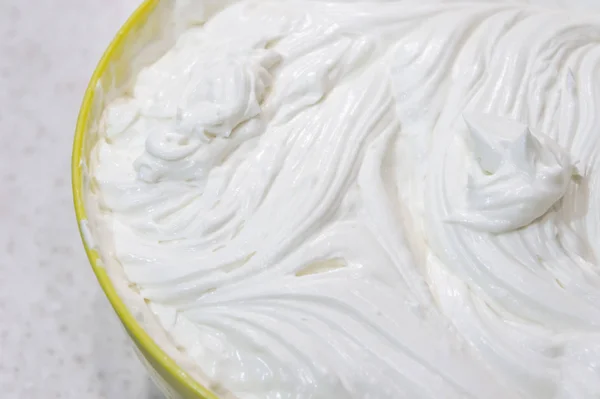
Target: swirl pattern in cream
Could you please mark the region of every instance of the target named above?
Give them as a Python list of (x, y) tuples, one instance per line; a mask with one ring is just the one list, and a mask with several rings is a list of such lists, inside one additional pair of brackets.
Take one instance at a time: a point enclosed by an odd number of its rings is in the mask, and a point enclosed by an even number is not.
[(140, 73), (130, 97), (115, 101), (105, 112), (106, 138), (96, 146), (93, 170), (115, 247), (114, 254), (175, 343), (210, 377), (242, 399), (308, 399), (597, 398), (600, 394), (600, 274), (597, 245), (600, 239), (598, 156), (600, 147), (600, 13), (576, 1), (568, 7), (541, 1), (454, 1), (248, 0), (226, 4), (204, 24), (187, 30), (169, 53)]

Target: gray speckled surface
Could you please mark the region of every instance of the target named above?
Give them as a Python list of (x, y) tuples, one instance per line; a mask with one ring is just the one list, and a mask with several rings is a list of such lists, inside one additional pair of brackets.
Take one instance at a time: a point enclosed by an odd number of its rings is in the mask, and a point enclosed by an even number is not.
[(2, 0), (0, 4), (0, 399), (70, 398), (83, 399), (109, 398), (114, 399), (160, 398), (129, 346), (125, 335), (101, 291), (84, 255), (75, 223), (70, 186), (70, 152), (77, 112), (88, 80), (96, 63), (117, 29), (140, 0)]

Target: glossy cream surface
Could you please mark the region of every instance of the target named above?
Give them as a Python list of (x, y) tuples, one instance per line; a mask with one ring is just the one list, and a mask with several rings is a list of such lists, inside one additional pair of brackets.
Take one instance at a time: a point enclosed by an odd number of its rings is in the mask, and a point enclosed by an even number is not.
[(600, 240), (599, 146), (600, 132), (600, 11), (590, 2), (515, 1), (347, 0), (258, 0), (214, 3), (165, 56), (140, 73), (130, 93), (106, 108), (103, 125), (104, 137), (94, 149), (92, 172), (115, 250), (108, 254), (119, 261), (133, 289), (141, 294), (175, 344), (210, 377), (241, 399), (311, 399), (596, 398), (600, 393), (600, 279), (597, 244)]

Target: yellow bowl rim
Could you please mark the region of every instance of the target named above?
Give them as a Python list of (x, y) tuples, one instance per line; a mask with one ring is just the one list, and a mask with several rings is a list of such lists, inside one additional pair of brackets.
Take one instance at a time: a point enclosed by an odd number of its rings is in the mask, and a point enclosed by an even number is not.
[(128, 331), (152, 359), (169, 373), (173, 379), (182, 385), (189, 391), (197, 394), (199, 399), (218, 399), (215, 395), (182, 370), (173, 359), (164, 352), (139, 324), (119, 296), (114, 286), (102, 266), (97, 263), (97, 257), (85, 240), (81, 222), (87, 219), (84, 203), (83, 170), (80, 166), (83, 149), (83, 141), (87, 128), (97, 85), (107, 69), (115, 51), (125, 39), (133, 28), (139, 25), (154, 8), (160, 0), (145, 0), (131, 15), (118, 31), (99, 61), (86, 89), (77, 121), (73, 146), (71, 170), (72, 174), (72, 190), (76, 217), (81, 238), (88, 258), (94, 272), (104, 292), (118, 316)]

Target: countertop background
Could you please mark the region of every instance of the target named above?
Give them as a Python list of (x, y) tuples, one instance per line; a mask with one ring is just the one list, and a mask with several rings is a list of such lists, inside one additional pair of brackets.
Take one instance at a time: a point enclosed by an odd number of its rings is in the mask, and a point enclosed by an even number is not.
[(102, 53), (120, 26), (140, 1), (130, 0), (0, 0), (0, 399), (50, 399), (54, 398), (95, 399), (154, 399), (161, 398), (130, 348), (124, 332), (103, 295), (89, 266), (80, 242), (73, 210), (70, 183), (70, 156), (76, 118), (87, 82)]

